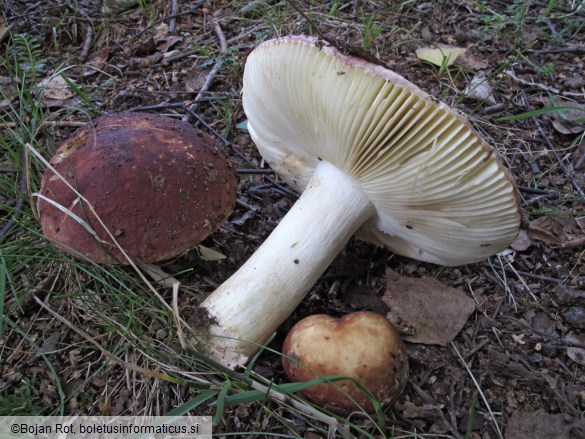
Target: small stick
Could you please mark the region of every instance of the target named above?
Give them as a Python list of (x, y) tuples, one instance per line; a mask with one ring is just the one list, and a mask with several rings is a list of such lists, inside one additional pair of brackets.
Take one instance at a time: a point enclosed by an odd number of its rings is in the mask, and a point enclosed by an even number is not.
[(91, 24), (86, 26), (86, 32), (85, 39), (81, 54), (79, 56), (79, 61), (80, 63), (84, 63), (88, 56), (93, 36), (93, 27)]
[[(516, 271), (517, 273), (521, 275), (539, 280), (545, 281), (562, 284), (566, 281), (565, 280), (559, 279), (554, 278), (542, 275), (535, 274), (523, 271), (517, 270)], [(509, 272), (514, 272), (509, 267), (505, 267), (505, 270)]]
[(559, 192), (553, 190), (547, 189), (542, 189), (523, 186), (519, 186), (518, 189), (522, 192), (533, 194), (538, 194), (554, 196), (560, 196)]
[(197, 111), (199, 104), (204, 92), (205, 92), (209, 89), (217, 74), (223, 65), (223, 57), (227, 52), (227, 41), (218, 21), (216, 19), (214, 26), (214, 30), (220, 42), (220, 51), (215, 63), (208, 75), (206, 76), (203, 84), (198, 94), (188, 109), (188, 113), (181, 119), (185, 122), (190, 122), (191, 118), (191, 113)]
[[(86, 122), (78, 121), (54, 121), (46, 120), (41, 123), (43, 126), (56, 127), (80, 127), (86, 125)], [(2, 122), (0, 125), (0, 129), (5, 128), (14, 128), (18, 126), (18, 124), (14, 122)]]
[(529, 199), (522, 203), (523, 206), (528, 205), (532, 205), (537, 203), (541, 201), (541, 200), (550, 199), (548, 200), (558, 199), (560, 195), (560, 194), (556, 193), (552, 193), (550, 194), (545, 194), (536, 196)]
[(527, 51), (529, 52), (538, 54), (557, 53), (568, 53), (585, 54), (585, 46), (568, 46), (568, 47), (552, 49), (529, 50)]
[(486, 346), (492, 342), (488, 339), (483, 340), (483, 341), (476, 345), (470, 350), (467, 353), (463, 354), (463, 358), (466, 360), (474, 355), (481, 350)]
[(171, 11), (171, 15), (170, 19), (168, 32), (171, 34), (175, 33), (176, 28), (177, 16), (179, 9), (178, 1), (176, 0), (172, 0)]
[(271, 174), (275, 173), (275, 171), (271, 169), (263, 169), (255, 168), (257, 169), (238, 168), (237, 171), (238, 174)]

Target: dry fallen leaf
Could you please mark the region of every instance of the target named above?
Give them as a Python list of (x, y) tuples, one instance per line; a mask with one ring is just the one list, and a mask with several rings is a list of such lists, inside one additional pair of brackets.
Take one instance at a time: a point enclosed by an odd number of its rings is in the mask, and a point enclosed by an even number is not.
[(475, 309), (475, 301), (461, 290), (444, 285), (439, 281), (431, 277), (413, 278), (403, 276), (387, 268), (386, 272), (387, 284), (387, 290), (382, 300), (389, 306), (390, 311), (387, 315), (388, 319), (399, 327), (406, 327), (412, 330), (412, 335), (403, 335), (404, 340), (415, 343), (432, 344), (447, 346), (461, 330), (469, 317)]
[(43, 91), (43, 96), (45, 99), (56, 100), (65, 100), (73, 96), (75, 93), (69, 86), (63, 77), (59, 75), (46, 78), (39, 84)]
[(206, 247), (202, 245), (198, 245), (197, 248), (199, 252), (200, 256), (201, 259), (207, 261), (217, 261), (221, 260), (226, 259), (226, 256), (222, 253), (216, 250)]
[(462, 67), (469, 69), (476, 70), (480, 70), (489, 68), (489, 63), (487, 62), (485, 57), (476, 56), (475, 54), (470, 51), (467, 51), (459, 56), (456, 61), (456, 65)]
[(497, 103), (493, 95), (493, 91), (489, 81), (486, 77), (484, 73), (480, 72), (475, 75), (467, 86), (463, 92), (466, 96), (480, 101), (484, 101), (491, 105)]
[(93, 53), (84, 65), (82, 72), (82, 76), (86, 77), (94, 74), (101, 70), (103, 70), (106, 65), (108, 59), (111, 51), (111, 47), (106, 47)]
[[(585, 366), (585, 349), (578, 347), (571, 347), (567, 349), (567, 354), (570, 359), (576, 363)], [(573, 333), (570, 333), (565, 336), (565, 340), (576, 344), (585, 345), (585, 334), (577, 335)]]
[(514, 251), (518, 251), (521, 252), (526, 250), (532, 246), (532, 241), (530, 237), (526, 231), (521, 229), (517, 237), (513, 243), (512, 242), (511, 247)]
[(563, 134), (574, 134), (579, 133), (585, 130), (585, 107), (575, 101), (559, 96), (542, 96), (540, 99), (544, 106), (548, 108), (559, 108), (558, 110), (552, 111), (548, 114), (552, 119), (552, 126), (558, 131)]
[(433, 48), (428, 47), (426, 48), (420, 48), (416, 50), (416, 56), (421, 60), (429, 62), (439, 67), (452, 65), (459, 56), (465, 53), (467, 49), (453, 46), (439, 44)]
[(156, 41), (157, 46), (157, 50), (161, 52), (162, 53), (167, 53), (171, 47), (172, 47), (179, 42), (183, 40), (183, 37), (179, 36), (175, 36), (171, 35), (160, 39)]

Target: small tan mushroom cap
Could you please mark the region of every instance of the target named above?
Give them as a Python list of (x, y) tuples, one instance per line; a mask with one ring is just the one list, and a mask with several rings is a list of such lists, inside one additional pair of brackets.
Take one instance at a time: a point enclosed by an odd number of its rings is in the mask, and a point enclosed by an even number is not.
[[(381, 404), (387, 405), (392, 402), (401, 394), (408, 377), (408, 359), (405, 346), (394, 327), (381, 315), (366, 310), (346, 315), (338, 319), (322, 314), (309, 316), (298, 322), (287, 335), (283, 347), (283, 367), (290, 380), (294, 382), (307, 382), (322, 376), (343, 375), (357, 380), (371, 392)], [(372, 412), (374, 407), (370, 398), (351, 380), (341, 380), (331, 383), (323, 383), (306, 389), (303, 393), (306, 397), (319, 404), (349, 410), (357, 409), (356, 403), (368, 412)]]
[[(76, 189), (93, 207), (109, 231), (128, 255), (147, 263), (167, 259), (181, 254), (204, 239), (219, 227), (233, 209), (236, 197), (236, 173), (227, 163), (225, 155), (212, 139), (187, 124), (167, 117), (136, 113), (120, 113), (101, 117), (79, 130), (61, 145), (50, 162), (59, 175), (48, 168), (42, 178), (38, 208), (43, 233), (60, 249), (77, 257), (85, 256), (98, 263), (128, 263), (90, 209), (63, 180)], [(96, 232), (98, 240), (79, 223), (79, 219)]]
[(520, 223), (519, 200), (514, 182), (489, 145), (477, 135), (462, 115), (428, 95), (396, 73), (358, 58), (342, 54), (335, 48), (312, 37), (291, 36), (262, 43), (249, 55), (244, 75), (243, 104), (248, 120), (249, 131), (261, 154), (285, 181), (300, 191), (304, 190), (318, 161), (327, 160), (357, 181), (376, 207), (376, 214), (357, 231), (359, 237), (415, 259), (446, 265), (457, 265), (480, 261), (505, 249), (516, 238)]

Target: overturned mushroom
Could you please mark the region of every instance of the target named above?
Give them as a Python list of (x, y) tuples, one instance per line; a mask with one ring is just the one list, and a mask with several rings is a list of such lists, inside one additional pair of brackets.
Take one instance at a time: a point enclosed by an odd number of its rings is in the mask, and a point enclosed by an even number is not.
[[(349, 314), (338, 319), (322, 314), (309, 316), (296, 323), (286, 337), (283, 347), (283, 367), (288, 378), (294, 382), (304, 382), (327, 376), (342, 375), (357, 381), (371, 393), (381, 405), (391, 404), (401, 394), (408, 377), (408, 360), (405, 346), (394, 327), (382, 316), (373, 312), (362, 311)], [(348, 410), (355, 410), (361, 408), (369, 412), (375, 410), (370, 396), (361, 389), (351, 380), (340, 380), (334, 382), (318, 384), (303, 391), (305, 396), (318, 404)]]
[[(62, 144), (50, 162), (55, 171), (47, 169), (42, 179), (38, 203), (38, 211), (43, 232), (57, 248), (77, 257), (84, 257), (99, 263), (129, 263), (114, 243), (111, 235), (128, 255), (146, 263), (163, 260), (179, 255), (200, 242), (217, 229), (233, 209), (236, 197), (236, 173), (227, 163), (225, 155), (210, 138), (187, 124), (167, 117), (136, 113), (120, 113), (101, 117), (79, 130)], [(96, 215), (105, 223), (106, 231), (100, 224)]]
[(211, 335), (205, 342), (219, 361), (231, 367), (242, 365), (270, 336), (295, 308), (353, 234), (403, 255), (424, 261), (446, 265), (458, 265), (479, 261), (504, 249), (513, 241), (518, 231), (520, 219), (517, 192), (511, 177), (488, 145), (473, 130), (463, 116), (437, 101), (394, 72), (355, 57), (344, 55), (328, 44), (310, 37), (293, 36), (264, 42), (250, 54), (245, 67), (243, 86), (243, 103), (251, 136), (264, 159), (289, 184), (303, 193), (265, 242), (242, 267), (203, 302), (200, 308), (201, 330)]

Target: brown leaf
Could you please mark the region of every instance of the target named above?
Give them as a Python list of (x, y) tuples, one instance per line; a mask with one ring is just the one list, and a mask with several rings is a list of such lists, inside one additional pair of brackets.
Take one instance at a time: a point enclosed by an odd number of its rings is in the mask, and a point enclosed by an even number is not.
[(518, 235), (516, 239), (511, 245), (511, 247), (513, 250), (521, 252), (526, 250), (532, 246), (532, 241), (530, 237), (526, 231), (525, 230), (521, 230)]
[(82, 76), (87, 77), (92, 75), (96, 73), (104, 68), (110, 55), (111, 49), (110, 47), (106, 47), (93, 53), (84, 65), (82, 72)]
[(43, 92), (43, 98), (49, 100), (65, 100), (73, 96), (75, 93), (71, 88), (63, 77), (59, 75), (60, 76), (51, 76), (46, 78), (39, 84), (42, 88)]
[[(567, 349), (567, 354), (570, 359), (576, 363), (585, 366), (585, 349), (578, 347), (571, 347)], [(570, 333), (565, 336), (565, 340), (578, 344), (585, 345), (585, 334), (576, 335), (575, 333)]]
[(558, 235), (559, 231), (558, 228), (555, 228), (552, 222), (550, 217), (543, 216), (530, 223), (527, 232), (529, 236), (535, 239), (538, 239), (550, 245), (555, 245), (558, 241)]
[(480, 70), (489, 68), (489, 63), (483, 58), (476, 56), (471, 52), (467, 51), (457, 58), (455, 65), (475, 70)]
[(475, 308), (475, 302), (462, 291), (445, 285), (432, 277), (412, 278), (403, 276), (387, 268), (386, 274), (387, 280), (387, 288), (383, 300), (390, 308), (387, 318), (399, 327), (406, 327), (412, 330), (412, 335), (404, 335), (404, 339), (409, 342), (447, 346), (460, 331)]
[(177, 43), (183, 40), (183, 37), (179, 36), (175, 36), (171, 35), (156, 41), (157, 46), (157, 50), (163, 54), (169, 51), (169, 49)]

